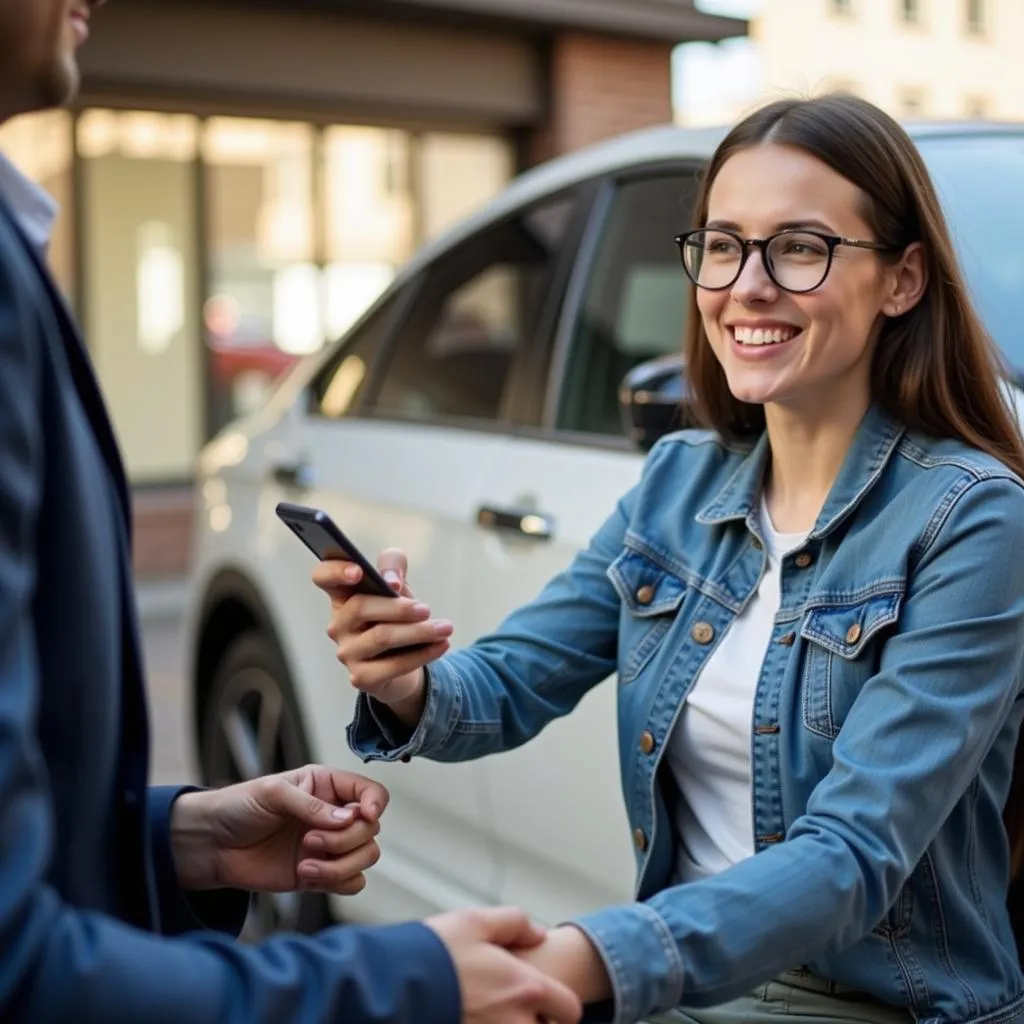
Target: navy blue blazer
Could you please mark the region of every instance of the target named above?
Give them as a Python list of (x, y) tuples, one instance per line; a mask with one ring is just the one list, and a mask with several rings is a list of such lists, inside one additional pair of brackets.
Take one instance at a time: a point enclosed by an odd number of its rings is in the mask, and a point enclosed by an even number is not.
[(232, 891), (186, 895), (178, 885), (171, 857), (168, 826), (171, 805), (181, 789), (147, 788), (148, 736), (142, 665), (131, 574), (129, 492), (112, 429), (82, 341), (47, 272), (0, 200), (0, 1020), (43, 1024), (171, 1024), (280, 1024), (306, 1022), (456, 1024), (461, 1017), (458, 984), (449, 955), (434, 933), (421, 924), (331, 929), (314, 938), (276, 937), (259, 946), (245, 946), (234, 939), (246, 913), (248, 894)]

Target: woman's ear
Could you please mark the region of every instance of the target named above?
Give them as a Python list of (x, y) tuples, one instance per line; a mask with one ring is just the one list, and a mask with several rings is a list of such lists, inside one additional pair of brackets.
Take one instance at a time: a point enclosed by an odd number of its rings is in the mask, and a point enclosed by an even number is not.
[(887, 299), (882, 311), (886, 316), (893, 317), (901, 316), (916, 306), (923, 296), (928, 284), (928, 272), (925, 260), (924, 247), (921, 242), (914, 242), (906, 248), (899, 261), (888, 272), (889, 287)]

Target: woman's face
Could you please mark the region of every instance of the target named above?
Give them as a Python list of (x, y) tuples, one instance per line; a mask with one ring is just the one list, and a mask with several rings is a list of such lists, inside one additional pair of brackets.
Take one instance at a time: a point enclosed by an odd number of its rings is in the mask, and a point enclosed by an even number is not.
[[(838, 246), (826, 279), (812, 291), (796, 295), (777, 286), (766, 272), (761, 251), (751, 247), (740, 276), (731, 287), (718, 292), (697, 288), (698, 304), (709, 343), (722, 366), (732, 394), (743, 402), (776, 405), (812, 412), (848, 406), (852, 402), (866, 408), (870, 398), (870, 371), (872, 351), (882, 316), (899, 311), (894, 302), (900, 271), (871, 250)], [(711, 186), (706, 227), (728, 228), (746, 239), (763, 239), (785, 228), (804, 228), (859, 241), (877, 241), (860, 212), (864, 197), (856, 186), (804, 151), (782, 145), (764, 144), (738, 152), (725, 162)]]

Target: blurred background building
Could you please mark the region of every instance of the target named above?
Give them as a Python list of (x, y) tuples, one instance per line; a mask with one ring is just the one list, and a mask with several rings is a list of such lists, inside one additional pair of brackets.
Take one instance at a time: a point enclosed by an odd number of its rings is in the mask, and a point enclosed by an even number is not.
[(902, 118), (1024, 120), (1024, 63), (1019, 58), (1024, 39), (1024, 2), (1020, 0), (703, 0), (700, 7), (750, 18), (750, 35), (713, 46), (698, 42), (681, 46), (676, 53), (676, 111), (679, 122), (696, 125), (732, 122), (763, 99), (795, 93), (805, 95), (832, 89), (851, 90)]
[(681, 42), (742, 36), (746, 22), (701, 11), (689, 0), (119, 0), (99, 10), (81, 59), (85, 86), (73, 109), (19, 118), (0, 129), (0, 148), (58, 199), (62, 209), (49, 257), (62, 289), (82, 324), (117, 427), (136, 494), (136, 569), (141, 575), (175, 574), (186, 566), (193, 463), (199, 449), (220, 427), (261, 400), (274, 374), (341, 333), (375, 297), (414, 248), (499, 191), (517, 170), (615, 133), (672, 119), (672, 51)]

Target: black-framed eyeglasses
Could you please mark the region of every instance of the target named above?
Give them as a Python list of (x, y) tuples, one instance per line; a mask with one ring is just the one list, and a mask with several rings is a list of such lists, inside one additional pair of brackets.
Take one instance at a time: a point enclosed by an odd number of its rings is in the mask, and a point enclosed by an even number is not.
[(837, 247), (844, 246), (892, 253), (900, 250), (884, 243), (851, 239), (807, 229), (786, 229), (763, 239), (744, 239), (739, 233), (726, 229), (710, 229), (705, 228), (686, 232), (675, 237), (687, 275), (701, 289), (716, 291), (732, 287), (741, 274), (752, 248), (759, 248), (767, 275), (779, 288), (792, 293), (806, 293), (820, 287), (829, 274)]

